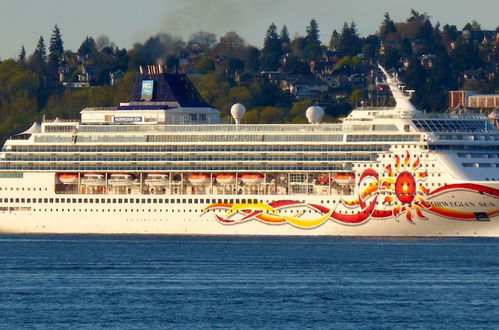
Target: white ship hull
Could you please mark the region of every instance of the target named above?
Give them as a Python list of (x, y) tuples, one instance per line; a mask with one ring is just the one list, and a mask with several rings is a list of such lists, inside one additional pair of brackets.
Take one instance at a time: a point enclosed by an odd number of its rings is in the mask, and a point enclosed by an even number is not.
[[(420, 208), (422, 217), (416, 213), (416, 208), (409, 208), (397, 213), (393, 211), (398, 205), (380, 205), (381, 192), (375, 192), (364, 200), (365, 206), (347, 204), (355, 196), (261, 195), (224, 195), (126, 195), (54, 194), (37, 191), (31, 192), (24, 191), (2, 192), (1, 197), (9, 196), (15, 202), (0, 208), (0, 233), (86, 234), (142, 234), (165, 235), (262, 235), (333, 236), (499, 236), (499, 196), (486, 192), (460, 188), (462, 184), (445, 191), (429, 194), (426, 198), (427, 209)], [(480, 187), (497, 194), (499, 186), (495, 182)], [(48, 201), (27, 204), (28, 197), (32, 201)], [(24, 186), (17, 180), (17, 186)], [(480, 218), (477, 214), (487, 215)]]

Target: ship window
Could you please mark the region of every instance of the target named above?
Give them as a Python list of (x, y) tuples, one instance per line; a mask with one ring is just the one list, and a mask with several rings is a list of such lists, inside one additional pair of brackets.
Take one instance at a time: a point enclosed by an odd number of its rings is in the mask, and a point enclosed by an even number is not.
[(140, 203), (140, 199), (135, 199), (135, 203)]
[(186, 203), (186, 199), (183, 199), (182, 202), (184, 205)]
[(188, 199), (188, 203), (191, 204), (192, 204), (192, 199)]
[(16, 198), (15, 201), (17, 204), (19, 202), (19, 198)]
[(106, 202), (109, 203), (111, 203), (111, 199), (108, 198)]
[(128, 199), (124, 199), (124, 203), (128, 203)]
[(170, 199), (170, 203), (174, 203), (174, 199)]
[(151, 199), (149, 197), (147, 200), (147, 203), (151, 203)]
[(84, 203), (88, 203), (88, 199), (86, 197), (84, 200)]
[(115, 204), (117, 200), (115, 199), (113, 199), (113, 204)]
[(48, 199), (46, 198), (44, 198), (44, 203), (48, 203)]
[(122, 199), (118, 199), (118, 203), (122, 203)]
[(25, 201), (25, 199), (23, 198), (21, 198), (21, 203), (24, 203)]
[(177, 203), (180, 204), (181, 203), (179, 198), (178, 200), (177, 198)]
[(54, 201), (54, 199), (52, 198), (50, 198), (50, 203), (53, 203)]
[(105, 203), (105, 199), (103, 197), (101, 200), (101, 203)]
[(95, 203), (99, 203), (99, 199), (95, 199)]

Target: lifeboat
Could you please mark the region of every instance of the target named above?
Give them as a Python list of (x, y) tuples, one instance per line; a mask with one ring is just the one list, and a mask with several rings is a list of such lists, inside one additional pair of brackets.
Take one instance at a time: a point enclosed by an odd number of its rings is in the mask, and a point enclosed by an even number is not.
[(134, 178), (132, 174), (126, 173), (112, 173), (109, 178), (108, 183), (114, 185), (125, 185), (130, 184), (133, 179)]
[(82, 184), (89, 185), (103, 185), (104, 183), (104, 175), (99, 173), (85, 173), (82, 179)]
[(217, 182), (221, 184), (234, 184), (236, 181), (236, 176), (235, 174), (231, 174), (221, 173), (222, 174), (218, 174), (216, 177)]
[(76, 173), (63, 173), (58, 175), (58, 179), (59, 179), (61, 183), (66, 184), (77, 184), (78, 182), (78, 174)]
[(316, 180), (316, 185), (329, 185), (330, 180), (329, 177), (325, 176), (319, 176)]
[(149, 173), (146, 178), (144, 182), (148, 185), (163, 185), (168, 184), (169, 175), (165, 173)]
[(334, 177), (334, 181), (339, 184), (351, 184), (355, 182), (355, 174), (351, 173), (339, 173)]
[(241, 177), (242, 182), (246, 184), (258, 184), (263, 182), (264, 180), (264, 176), (263, 174), (253, 173), (245, 173), (247, 174), (242, 174)]
[(196, 173), (192, 173), (194, 174), (189, 175), (189, 181), (194, 185), (203, 185), (208, 184), (211, 182), (210, 175), (208, 174)]

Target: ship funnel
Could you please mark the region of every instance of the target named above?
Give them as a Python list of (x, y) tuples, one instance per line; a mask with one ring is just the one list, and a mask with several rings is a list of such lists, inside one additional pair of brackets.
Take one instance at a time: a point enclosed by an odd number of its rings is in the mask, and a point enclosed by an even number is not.
[(244, 105), (239, 103), (235, 103), (237, 104), (232, 105), (231, 110), (231, 114), (235, 121), (236, 125), (240, 124), (240, 122), (246, 111), (246, 109)]
[(310, 106), (306, 111), (306, 116), (310, 124), (319, 124), (321, 121), (325, 113), (323, 108), (318, 106)]

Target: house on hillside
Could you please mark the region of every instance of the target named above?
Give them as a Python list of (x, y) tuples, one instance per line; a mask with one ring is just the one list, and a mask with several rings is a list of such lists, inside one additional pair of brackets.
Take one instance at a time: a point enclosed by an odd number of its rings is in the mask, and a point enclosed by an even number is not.
[(295, 80), (288, 82), (289, 88), (289, 92), (294, 95), (299, 99), (310, 98), (314, 98), (319, 97), (321, 93), (327, 92), (329, 87), (327, 83), (313, 76), (303, 76)]

